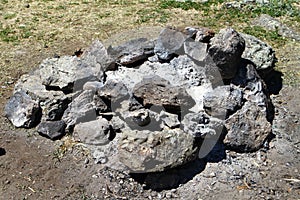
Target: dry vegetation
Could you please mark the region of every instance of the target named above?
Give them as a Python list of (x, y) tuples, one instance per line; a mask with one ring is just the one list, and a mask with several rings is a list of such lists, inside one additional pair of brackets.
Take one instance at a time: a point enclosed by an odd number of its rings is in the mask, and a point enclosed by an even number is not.
[[(257, 7), (250, 5), (242, 10), (234, 9), (226, 9), (223, 5), (224, 0), (213, 0), (204, 4), (190, 3), (192, 2), (180, 3), (170, 0), (75, 0), (71, 1), (61, 0), (0, 0), (0, 66), (1, 70), (0, 81), (1, 90), (0, 95), (1, 99), (6, 98), (11, 91), (13, 84), (20, 75), (29, 71), (45, 58), (55, 55), (72, 54), (76, 49), (86, 47), (95, 39), (105, 40), (115, 34), (141, 26), (164, 26), (168, 25), (179, 26), (207, 26), (216, 30), (228, 26), (232, 26), (238, 30), (253, 34), (273, 45), (279, 51), (289, 41), (283, 38), (275, 32), (269, 32), (257, 27), (251, 27), (250, 23), (251, 19), (262, 13), (267, 13), (278, 18), (291, 26), (295, 28), (299, 28), (300, 17), (299, 10), (299, 3), (294, 0), (272, 0), (272, 6), (261, 6)], [(299, 70), (286, 69), (278, 67), (287, 74), (287, 83), (293, 84), (299, 80)]]

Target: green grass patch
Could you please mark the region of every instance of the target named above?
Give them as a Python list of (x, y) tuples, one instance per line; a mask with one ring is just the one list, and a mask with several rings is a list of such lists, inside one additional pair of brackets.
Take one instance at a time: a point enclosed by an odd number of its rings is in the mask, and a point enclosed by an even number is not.
[(2, 24), (0, 27), (0, 39), (5, 42), (14, 42), (18, 41), (18, 37), (15, 35), (15, 31), (13, 30), (9, 27), (2, 27)]

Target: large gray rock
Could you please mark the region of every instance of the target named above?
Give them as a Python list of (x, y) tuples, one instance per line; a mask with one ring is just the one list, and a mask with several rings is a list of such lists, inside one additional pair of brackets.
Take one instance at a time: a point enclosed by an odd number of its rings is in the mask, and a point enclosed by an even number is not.
[(75, 56), (64, 56), (59, 58), (52, 58), (44, 60), (39, 67), (40, 75), (43, 84), (49, 89), (61, 90), (66, 92), (70, 92), (80, 90), (85, 82), (89, 81), (98, 80), (99, 74), (103, 70), (100, 64), (96, 63), (96, 59), (90, 60), (87, 62), (84, 60)]
[(64, 112), (71, 100), (74, 94), (69, 94), (65, 95), (62, 91), (48, 90), (45, 88), (47, 87), (42, 84), (42, 81), (40, 77), (40, 72), (41, 71), (37, 70), (30, 74), (26, 74), (21, 77), (18, 81), (15, 87), (14, 92), (21, 91), (25, 91), (32, 99), (40, 102), (40, 105), (42, 109), (43, 120), (47, 121), (52, 120), (50, 121), (60, 120)]
[(94, 102), (94, 98), (95, 92), (91, 90), (84, 90), (80, 95), (73, 99), (73, 100), (65, 111), (63, 115), (62, 120), (65, 121), (66, 125), (67, 125), (66, 129), (69, 130), (75, 126), (73, 125), (83, 122), (91, 121), (96, 119), (96, 107)]
[(193, 107), (195, 105), (195, 101), (188, 95), (184, 88), (176, 87), (172, 86), (169, 82), (164, 79), (157, 76), (152, 76), (143, 79), (140, 83), (136, 85), (133, 91), (133, 95), (137, 100), (142, 102), (145, 107), (148, 107), (153, 105), (162, 106), (168, 111), (168, 110), (173, 113), (178, 113), (181, 109), (185, 109)]
[(274, 66), (276, 61), (275, 53), (273, 49), (267, 44), (255, 37), (247, 34), (240, 33), (243, 38), (244, 38), (246, 42), (246, 46), (245, 50), (242, 55), (242, 58), (244, 58), (252, 61), (255, 65), (257, 70), (269, 70), (273, 69)]
[(77, 124), (74, 129), (74, 134), (79, 138), (82, 143), (90, 145), (99, 146), (106, 145), (114, 138), (111, 138), (113, 134), (113, 131), (110, 126), (109, 122), (105, 119), (100, 117), (98, 119), (90, 121)]
[(221, 29), (219, 33), (214, 36), (210, 41), (210, 46), (208, 50), (208, 55), (205, 62), (213, 62), (218, 68), (221, 74), (223, 79), (230, 79), (234, 77), (238, 69), (241, 60), (241, 56), (245, 48), (245, 41), (241, 35), (238, 32), (231, 28), (227, 28), (225, 29)]
[(234, 85), (226, 85), (224, 86), (220, 86), (216, 88), (212, 91), (206, 93), (203, 98), (203, 104), (206, 112), (210, 115), (221, 119), (225, 119), (227, 113), (232, 113), (234, 112), (242, 106), (243, 95), (241, 89), (237, 88), (239, 87), (234, 87)]
[(58, 121), (45, 121), (40, 123), (37, 129), (37, 131), (40, 135), (44, 136), (53, 140), (58, 139), (64, 136), (65, 132), (65, 127), (66, 125), (64, 121), (60, 120)]
[(122, 65), (129, 66), (134, 66), (135, 63), (141, 62), (145, 60), (154, 54), (154, 43), (153, 41), (149, 41), (145, 38), (139, 38), (137, 39), (131, 40), (119, 46), (115, 47), (110, 47), (108, 50), (112, 57), (114, 57), (117, 63)]
[(262, 146), (266, 139), (272, 131), (272, 127), (270, 122), (272, 121), (274, 116), (273, 109), (270, 99), (266, 92), (264, 82), (260, 78), (252, 64), (244, 64), (240, 69), (236, 76), (233, 80), (233, 83), (242, 87), (244, 95), (243, 96), (245, 102), (241, 109), (236, 112), (229, 117), (225, 122), (225, 126), (228, 132), (224, 140), (225, 145), (229, 148), (237, 151), (244, 152), (254, 151), (259, 149)]
[(300, 41), (300, 33), (293, 30), (293, 29), (282, 23), (278, 20), (266, 14), (261, 14), (260, 16), (253, 21), (253, 24), (257, 26), (260, 26), (270, 31), (274, 31), (278, 32), (278, 34), (284, 37), (290, 38), (296, 40), (296, 41)]
[(157, 172), (176, 167), (184, 164), (196, 158), (197, 148), (193, 147), (194, 141), (192, 136), (185, 133), (179, 129), (174, 129), (170, 130), (158, 131), (153, 132), (145, 130), (143, 131), (124, 131), (118, 145), (119, 154), (119, 158), (122, 163), (128, 167), (131, 172)]
[(10, 120), (15, 127), (31, 128), (36, 125), (39, 121), (41, 116), (41, 109), (38, 101), (31, 100), (33, 99), (23, 91), (19, 91), (19, 92), (14, 93), (5, 106), (4, 112), (6, 117)]
[(164, 28), (161, 32), (157, 40), (155, 45), (154, 52), (158, 57), (159, 59), (163, 61), (167, 61), (171, 59), (174, 55), (175, 54), (184, 54), (184, 51), (180, 49), (183, 47), (184, 41), (189, 37), (183, 33), (173, 29), (169, 28)]
[(197, 61), (204, 61), (204, 60), (206, 56), (208, 45), (205, 43), (203, 43), (195, 41), (185, 41), (184, 44), (184, 49), (185, 53), (193, 59)]
[(228, 132), (224, 140), (224, 144), (229, 148), (241, 152), (249, 152), (257, 150), (263, 145), (266, 139), (272, 131), (271, 123), (267, 121), (266, 110), (260, 108), (254, 103), (250, 102), (246, 102), (243, 107), (234, 114), (227, 119), (225, 123), (225, 128), (226, 126)]
[[(115, 70), (116, 68), (116, 62), (115, 58), (111, 55), (110, 54), (103, 44), (98, 40), (95, 40), (91, 45), (90, 47), (85, 50), (81, 56), (81, 59), (86, 63), (92, 64), (94, 67), (99, 68), (99, 64), (100, 65), (104, 72), (110, 70)], [(102, 76), (101, 75), (101, 70), (98, 75)]]

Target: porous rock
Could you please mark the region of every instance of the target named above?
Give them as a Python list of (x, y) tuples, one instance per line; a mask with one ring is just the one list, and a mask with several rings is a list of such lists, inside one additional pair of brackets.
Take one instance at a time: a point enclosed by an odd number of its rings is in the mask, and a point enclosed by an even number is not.
[(203, 137), (209, 138), (207, 137), (213, 138), (217, 138), (222, 134), (224, 125), (223, 120), (222, 120), (212, 117), (208, 115), (204, 112), (201, 112), (197, 113), (188, 113), (188, 114), (184, 116), (184, 118), (182, 122), (183, 130), (191, 135), (196, 138), (205, 138)]
[(233, 83), (242, 87), (244, 95), (243, 96), (245, 102), (241, 109), (240, 109), (225, 120), (225, 126), (228, 132), (224, 140), (225, 145), (229, 148), (236, 151), (245, 152), (254, 151), (259, 149), (263, 144), (267, 138), (271, 133), (272, 129), (271, 122), (274, 116), (273, 106), (268, 96), (267, 95), (265, 86), (263, 80), (259, 76), (256, 71), (254, 66), (250, 63), (245, 63), (240, 69), (236, 76), (233, 80)]
[(272, 128), (271, 123), (267, 121), (266, 110), (260, 108), (254, 103), (246, 102), (244, 106), (234, 114), (227, 119), (225, 123), (225, 127), (227, 128), (227, 133), (224, 140), (224, 144), (229, 148), (241, 152), (249, 152), (257, 150), (261, 147), (271, 132)]
[(134, 89), (133, 92), (134, 97), (139, 101), (141, 101), (143, 106), (148, 107), (154, 105), (163, 106), (167, 110), (173, 110), (170, 112), (175, 112), (175, 113), (179, 111), (183, 108), (190, 108), (194, 106), (195, 102), (187, 93), (183, 88), (171, 86), (169, 82), (164, 79), (157, 76), (152, 76), (143, 79), (141, 83), (137, 84)]
[(219, 33), (214, 36), (210, 41), (210, 46), (208, 50), (208, 54), (206, 60), (208, 62), (213, 62), (218, 68), (221, 74), (223, 79), (230, 79), (234, 77), (238, 69), (242, 54), (245, 48), (245, 42), (242, 36), (238, 32), (231, 28), (227, 28), (225, 29), (221, 29)]
[(124, 131), (118, 145), (119, 154), (119, 158), (122, 163), (128, 167), (131, 172), (154, 172), (163, 171), (167, 169), (182, 165), (196, 158), (196, 149), (193, 145), (195, 141), (191, 135), (185, 133), (179, 129), (173, 129), (171, 130), (158, 131), (152, 132), (147, 130), (139, 131), (135, 130), (129, 131)]
[(85, 82), (93, 80), (97, 80), (100, 71), (102, 71), (101, 65), (96, 63), (95, 64), (87, 62), (75, 56), (64, 56), (59, 58), (52, 58), (44, 60), (41, 64), (39, 68), (42, 81), (43, 85), (49, 88), (59, 89), (63, 91), (68, 92), (75, 90), (80, 90)]
[(204, 94), (203, 100), (203, 104), (206, 112), (210, 115), (224, 120), (228, 112), (231, 113), (235, 112), (236, 110), (242, 106), (243, 95), (241, 90), (237, 87), (234, 87), (234, 85), (227, 85), (223, 86), (219, 86), (215, 88), (215, 89)]
[(245, 51), (243, 52), (242, 57), (243, 58), (250, 60), (254, 63), (257, 70), (270, 70), (273, 68), (276, 61), (275, 53), (273, 49), (267, 44), (255, 37), (247, 34), (241, 33), (241, 36), (245, 39), (246, 45)]

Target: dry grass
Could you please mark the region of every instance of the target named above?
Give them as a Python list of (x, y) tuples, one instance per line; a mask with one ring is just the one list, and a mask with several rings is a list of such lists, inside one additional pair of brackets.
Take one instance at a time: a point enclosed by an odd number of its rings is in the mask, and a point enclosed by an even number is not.
[[(236, 29), (242, 31), (249, 26), (247, 19), (252, 17), (247, 14), (242, 14), (232, 10), (224, 10), (218, 0), (213, 0), (211, 4), (203, 5), (199, 7), (195, 4), (185, 4), (189, 6), (195, 6), (196, 9), (180, 7), (172, 1), (158, 0), (76, 0), (69, 1), (63, 0), (0, 0), (0, 66), (1, 70), (0, 81), (1, 90), (0, 95), (1, 99), (8, 97), (15, 81), (21, 74), (26, 73), (36, 66), (44, 59), (56, 55), (72, 54), (76, 49), (86, 47), (95, 39), (105, 40), (113, 35), (129, 30), (142, 26), (164, 26), (168, 25), (179, 26), (206, 26), (218, 29), (228, 26), (232, 26)], [(298, 22), (289, 17), (283, 16), (279, 16), (292, 26), (297, 27)], [(272, 44), (280, 43), (280, 38), (274, 42), (263, 36), (261, 38)]]

